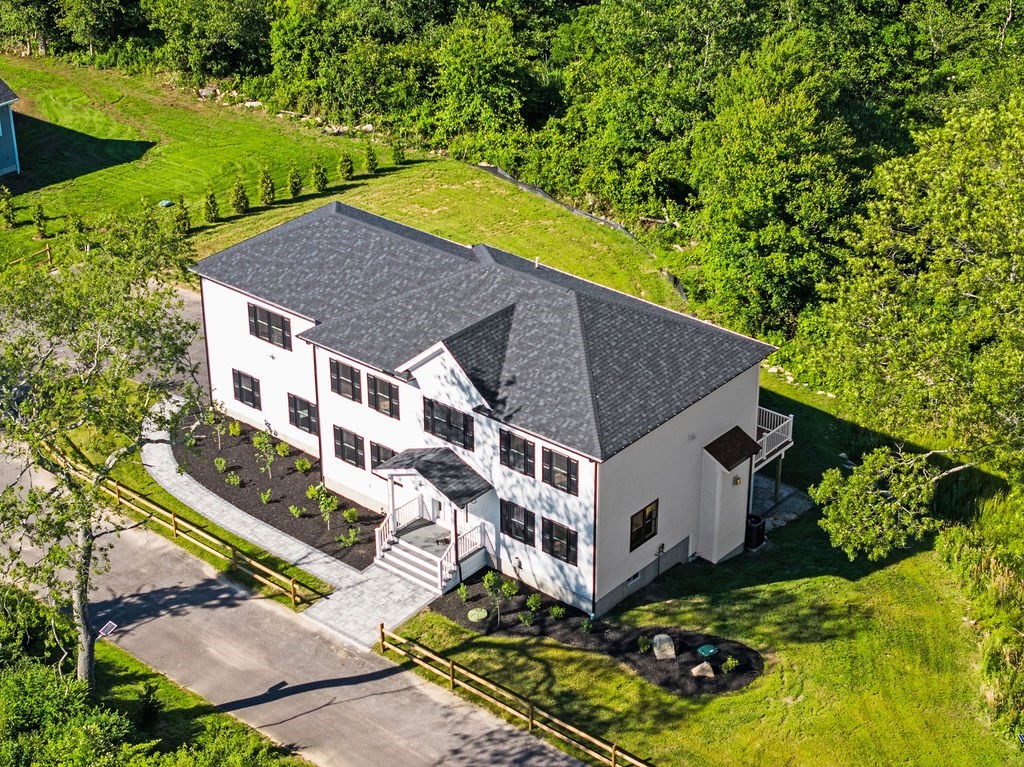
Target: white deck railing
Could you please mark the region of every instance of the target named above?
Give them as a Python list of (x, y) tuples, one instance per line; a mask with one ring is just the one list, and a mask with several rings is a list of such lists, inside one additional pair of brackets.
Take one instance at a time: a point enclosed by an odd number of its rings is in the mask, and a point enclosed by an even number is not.
[(462, 554), (462, 558), (483, 546), (482, 526), (478, 525), (468, 531), (459, 535), (457, 541), (453, 541), (448, 547), (438, 563), (438, 587), (443, 590), (445, 584), (449, 578), (451, 573), (457, 570), (456, 550)]
[(375, 538), (376, 558), (383, 558), (385, 552), (396, 538), (398, 530), (416, 520), (425, 516), (425, 503), (420, 495), (405, 504), (387, 513), (381, 523), (375, 530)]
[(793, 441), (792, 436), (793, 416), (781, 414), (759, 406), (757, 427), (759, 451), (755, 457), (754, 464), (754, 471), (760, 468), (772, 458), (790, 446)]

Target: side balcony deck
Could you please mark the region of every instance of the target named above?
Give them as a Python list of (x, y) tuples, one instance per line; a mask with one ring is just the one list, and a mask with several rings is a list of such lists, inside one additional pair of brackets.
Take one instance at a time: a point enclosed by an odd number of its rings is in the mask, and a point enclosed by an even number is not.
[(763, 407), (758, 406), (757, 434), (756, 438), (760, 449), (754, 458), (754, 471), (758, 470), (777, 457), (783, 456), (788, 448), (793, 445), (793, 415), (784, 415)]

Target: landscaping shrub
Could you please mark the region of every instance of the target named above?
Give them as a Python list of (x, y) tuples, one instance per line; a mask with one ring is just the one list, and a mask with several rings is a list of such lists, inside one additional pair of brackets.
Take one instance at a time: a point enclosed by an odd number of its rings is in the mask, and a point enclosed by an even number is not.
[(346, 182), (352, 179), (354, 175), (354, 163), (350, 154), (347, 151), (342, 153), (338, 160), (337, 167), (337, 172), (341, 182)]
[(213, 459), (213, 463), (218, 473), (223, 473), (226, 469), (227, 465), (227, 461), (225, 458), (218, 456)]
[(271, 487), (259, 493), (260, 499), (263, 504), (269, 503), (273, 492)]
[(313, 188), (317, 194), (322, 194), (326, 189), (328, 185), (327, 173), (323, 161), (322, 157), (317, 157), (312, 164), (310, 170), (310, 177)]
[(355, 544), (358, 540), (358, 527), (350, 527), (347, 533), (337, 537), (337, 541), (342, 547), (349, 548)]
[(519, 618), (520, 622), (527, 626), (532, 626), (535, 621), (536, 615), (534, 611), (530, 610), (526, 610), (519, 613)]
[(294, 465), (297, 471), (303, 474), (305, 474), (312, 469), (312, 463), (308, 458), (304, 457), (300, 457), (295, 460)]
[(241, 435), (241, 424), (237, 421), (231, 421), (228, 425), (228, 434), (233, 437), (237, 437)]
[(722, 672), (727, 674), (736, 670), (740, 664), (739, 660), (733, 656), (729, 656), (722, 664), (721, 668)]
[(48, 234), (46, 230), (46, 220), (44, 210), (42, 204), (37, 202), (32, 208), (32, 222), (36, 230), (36, 239), (43, 240), (48, 238)]
[(586, 633), (591, 633), (593, 626), (592, 621), (587, 617), (585, 617), (581, 620), (580, 627), (581, 632)]
[(637, 639), (638, 651), (643, 654), (649, 652), (652, 647), (652, 642), (651, 638), (645, 635), (640, 635)]
[(230, 193), (230, 203), (232, 211), (235, 215), (243, 215), (248, 212), (250, 206), (250, 202), (242, 180), (238, 175)]
[(213, 188), (208, 188), (205, 194), (203, 204), (204, 218), (206, 222), (211, 224), (216, 222), (220, 219), (219, 205)]
[(357, 508), (351, 507), (344, 510), (342, 514), (343, 518), (347, 523), (352, 524), (358, 523), (359, 518), (359, 514)]
[(505, 579), (501, 584), (501, 593), (506, 599), (510, 599), (517, 595), (519, 591), (519, 583), (513, 579)]
[(367, 142), (365, 149), (364, 159), (364, 163), (366, 174), (370, 176), (374, 175), (378, 168), (378, 159), (375, 149), (371, 143)]
[(275, 447), (276, 455), (283, 458), (290, 456), (290, 447), (287, 443), (283, 442), (278, 442)]
[(238, 487), (241, 482), (241, 477), (235, 472), (233, 471), (228, 473), (225, 477), (225, 482), (229, 485), (234, 487)]
[(468, 588), (467, 583), (463, 582), (458, 585), (456, 591), (458, 596), (463, 603), (466, 603), (468, 599)]
[(258, 191), (260, 204), (265, 207), (273, 205), (275, 201), (276, 190), (273, 179), (267, 166), (262, 166), (258, 178)]
[(179, 195), (177, 204), (172, 214), (172, 218), (171, 227), (173, 232), (179, 236), (184, 237), (190, 232), (192, 224), (189, 210), (182, 195)]
[(14, 228), (16, 222), (15, 215), (15, 209), (10, 191), (6, 186), (0, 185), (0, 224), (5, 229), (9, 229)]
[(271, 468), (277, 454), (270, 433), (263, 431), (257, 431), (252, 436), (252, 444), (255, 451), (257, 461), (260, 463), (259, 472), (267, 474), (268, 478), (272, 479), (272, 472)]
[(397, 166), (401, 166), (405, 164), (405, 150), (401, 143), (396, 140), (390, 147), (392, 165)]
[(300, 507), (293, 504), (289, 506), (289, 511), (293, 517), (297, 519), (301, 517), (306, 513), (307, 509), (304, 507)]
[(549, 617), (556, 621), (560, 621), (565, 617), (566, 611), (565, 607), (558, 605), (554, 605), (549, 608)]
[(287, 182), (289, 193), (292, 199), (298, 198), (302, 194), (303, 186), (302, 177), (295, 162), (292, 162), (288, 170)]
[(535, 592), (530, 594), (526, 599), (526, 607), (531, 611), (535, 612), (539, 611), (542, 603), (542, 598), (541, 594)]

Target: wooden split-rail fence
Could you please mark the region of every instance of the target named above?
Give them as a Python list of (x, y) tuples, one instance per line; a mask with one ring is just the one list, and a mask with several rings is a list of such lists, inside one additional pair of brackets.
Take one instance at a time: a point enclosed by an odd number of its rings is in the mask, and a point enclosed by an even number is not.
[[(48, 242), (43, 249), (39, 251), (17, 259), (7, 262), (8, 267), (24, 262), (35, 262), (35, 265), (41, 265), (44, 263), (49, 267), (53, 267), (53, 262), (51, 246)], [(45, 260), (40, 258), (40, 256), (45, 256)]]
[[(128, 509), (169, 530), (174, 538), (181, 538), (222, 560), (229, 563), (232, 569), (247, 575), (257, 582), (290, 598), (294, 607), (304, 603), (311, 603), (323, 595), (251, 557), (232, 544), (180, 517), (177, 513), (151, 501), (108, 477), (98, 483), (97, 487), (112, 499), (117, 506)], [(65, 456), (58, 459), (73, 476), (86, 483), (95, 484), (99, 475)]]
[(592, 735), (537, 707), (528, 699), (413, 641), (386, 629), (383, 624), (379, 624), (379, 639), (382, 651), (389, 650), (395, 652), (447, 682), (450, 690), (462, 689), (487, 702), (524, 723), (530, 732), (538, 730), (548, 734), (605, 765), (612, 767), (655, 767), (652, 763), (636, 757), (612, 743)]

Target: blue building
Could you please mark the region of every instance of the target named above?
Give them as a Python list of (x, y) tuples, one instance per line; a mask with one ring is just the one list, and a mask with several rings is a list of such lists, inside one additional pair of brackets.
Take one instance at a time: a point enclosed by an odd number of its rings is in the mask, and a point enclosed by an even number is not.
[(12, 172), (21, 173), (14, 128), (12, 104), (19, 99), (11, 88), (0, 79), (0, 175)]

